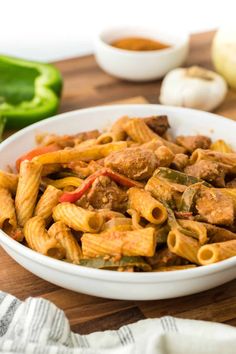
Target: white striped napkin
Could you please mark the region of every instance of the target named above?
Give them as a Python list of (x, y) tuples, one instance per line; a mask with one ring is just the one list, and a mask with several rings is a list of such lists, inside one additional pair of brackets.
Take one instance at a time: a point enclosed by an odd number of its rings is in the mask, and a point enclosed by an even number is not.
[(208, 322), (179, 319), (172, 317), (163, 317), (159, 319), (149, 319), (140, 321), (131, 325), (123, 326), (119, 330), (115, 331), (96, 332), (88, 335), (81, 335), (71, 332), (68, 320), (62, 310), (58, 309), (55, 305), (41, 298), (29, 298), (23, 302), (8, 294), (0, 292), (0, 353), (9, 353), (58, 354), (142, 354), (219, 354), (236, 354), (236, 328), (226, 325)]

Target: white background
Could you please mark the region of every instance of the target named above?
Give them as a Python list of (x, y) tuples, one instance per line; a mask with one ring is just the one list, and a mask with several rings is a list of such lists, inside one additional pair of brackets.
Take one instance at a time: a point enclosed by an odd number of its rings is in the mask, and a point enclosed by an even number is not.
[(160, 27), (167, 27), (174, 31), (181, 30), (192, 32), (199, 32), (214, 29), (222, 25), (236, 22), (236, 0), (0, 0), (0, 11), (1, 15), (0, 24), (0, 49), (1, 53), (13, 55), (29, 59), (51, 61), (81, 55), (92, 52), (93, 44), (93, 37), (102, 28), (113, 25), (156, 25)]

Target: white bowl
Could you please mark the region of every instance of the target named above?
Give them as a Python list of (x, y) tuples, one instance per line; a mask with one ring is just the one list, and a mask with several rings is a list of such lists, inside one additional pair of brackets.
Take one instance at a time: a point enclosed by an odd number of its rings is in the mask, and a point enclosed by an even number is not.
[[(98, 35), (95, 41), (95, 56), (98, 63), (104, 71), (119, 78), (135, 81), (147, 81), (161, 78), (172, 69), (181, 66), (187, 57), (189, 45), (189, 36), (185, 34), (178, 34), (173, 31), (171, 35), (160, 30), (154, 29), (148, 29), (124, 27), (120, 28), (109, 29), (102, 32)], [(111, 42), (118, 39), (131, 36), (140, 36), (158, 40), (171, 45), (171, 47), (165, 49), (152, 51), (133, 51), (116, 48), (110, 45)]]
[[(44, 279), (65, 288), (92, 295), (109, 298), (131, 300), (145, 300), (171, 298), (196, 293), (219, 285), (236, 278), (236, 257), (211, 265), (186, 270), (157, 273), (128, 273), (93, 269), (71, 264), (42, 255), (32, 250), (12, 239), (2, 231), (0, 231), (0, 243), (7, 253), (26, 269)], [(209, 135), (214, 139), (224, 138), (236, 148), (235, 138), (236, 130), (236, 123), (213, 114), (189, 109), (156, 105), (115, 105), (117, 106), (98, 107), (69, 112), (37, 123), (20, 131), (0, 144), (0, 168), (5, 169), (8, 164), (14, 162), (16, 158), (34, 146), (34, 134), (39, 131), (55, 132), (61, 134), (78, 132), (96, 128), (103, 128), (121, 116), (126, 115), (138, 117), (160, 114), (167, 114), (173, 131), (177, 134), (194, 134), (201, 133)]]

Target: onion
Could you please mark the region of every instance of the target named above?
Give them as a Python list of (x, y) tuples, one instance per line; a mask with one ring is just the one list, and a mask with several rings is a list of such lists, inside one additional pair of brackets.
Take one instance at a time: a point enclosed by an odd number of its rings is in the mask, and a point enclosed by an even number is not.
[(216, 71), (224, 77), (230, 87), (236, 89), (236, 26), (233, 28), (225, 28), (219, 29), (215, 36), (213, 40), (212, 51), (212, 58)]

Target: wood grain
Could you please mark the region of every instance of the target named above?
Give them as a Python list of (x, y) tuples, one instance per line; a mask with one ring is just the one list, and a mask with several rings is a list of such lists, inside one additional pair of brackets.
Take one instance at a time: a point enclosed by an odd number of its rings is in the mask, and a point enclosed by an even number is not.
[[(103, 72), (97, 65), (93, 56), (88, 56), (81, 58), (77, 58), (56, 63), (56, 66), (62, 71), (65, 81), (64, 90), (62, 98), (61, 109), (62, 112), (90, 106), (105, 104), (110, 101), (118, 101), (138, 96), (143, 96), (151, 103), (158, 103), (161, 81), (155, 81), (138, 84), (117, 79)], [(210, 53), (211, 43), (214, 32), (209, 32), (191, 36), (190, 51), (186, 65), (200, 65), (208, 68), (212, 68)], [(229, 91), (225, 101), (215, 112), (232, 119), (236, 119), (236, 92)]]
[[(64, 310), (70, 321), (73, 330), (82, 334), (88, 333), (97, 330), (115, 329), (123, 325), (148, 317), (159, 317), (165, 315), (173, 315), (178, 317), (223, 322), (236, 326), (236, 280), (211, 290), (194, 295), (176, 299), (144, 302), (140, 301), (122, 301), (103, 299), (77, 293), (60, 288), (35, 276), (13, 261), (4, 251), (0, 248), (0, 270), (1, 290), (8, 292), (22, 299), (31, 296), (41, 296), (51, 301)], [(63, 112), (85, 107), (104, 104), (108, 102), (117, 103), (157, 103), (160, 89), (160, 80), (141, 84), (127, 82), (116, 79), (106, 74), (98, 68), (93, 56), (82, 57), (56, 63), (57, 67), (61, 70), (65, 82), (60, 111)], [(214, 33), (205, 33), (192, 36), (190, 53), (187, 65), (197, 64), (211, 69), (210, 54), (210, 44)], [(215, 112), (236, 120), (236, 92), (229, 91), (225, 103)]]

